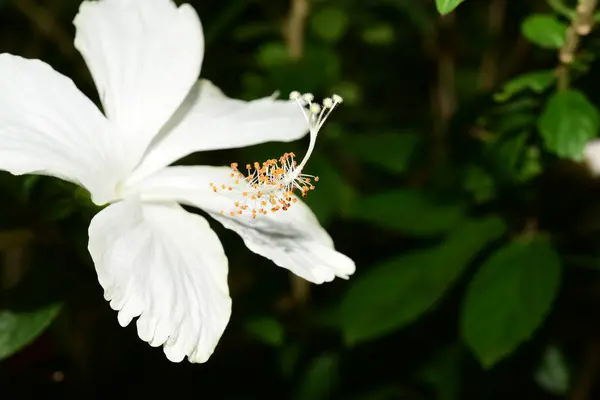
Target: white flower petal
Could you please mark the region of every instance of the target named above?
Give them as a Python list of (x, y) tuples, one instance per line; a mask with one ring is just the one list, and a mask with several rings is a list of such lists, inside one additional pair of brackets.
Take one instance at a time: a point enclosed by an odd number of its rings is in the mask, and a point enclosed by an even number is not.
[(308, 131), (308, 126), (302, 112), (294, 101), (274, 100), (271, 96), (248, 102), (227, 97), (222, 91), (209, 81), (203, 79), (197, 82), (180, 108), (155, 139), (142, 163), (134, 173), (134, 179), (140, 179), (153, 173), (181, 158), (194, 152), (241, 147), (272, 141), (289, 142), (303, 137)]
[(187, 4), (178, 8), (172, 0), (105, 0), (101, 1), (84, 1), (74, 21), (76, 28), (75, 46), (82, 54), (91, 72), (99, 92), (107, 117), (118, 124), (128, 149), (139, 160), (152, 139), (180, 105), (199, 75), (204, 49), (204, 41), (201, 24), (195, 10)]
[(136, 316), (139, 337), (153, 346), (164, 345), (164, 351), (170, 361), (179, 362), (187, 355), (190, 362), (204, 362), (210, 357), (230, 318), (231, 306), (227, 282), (228, 264), (221, 243), (204, 218), (187, 212), (175, 203), (153, 204), (141, 203), (134, 197), (122, 202), (110, 205), (93, 218), (89, 230), (89, 250), (95, 264), (99, 279), (112, 308), (119, 311), (118, 318), (120, 324), (125, 327)]
[(212, 183), (229, 182), (231, 169), (224, 167), (187, 167), (182, 166), (166, 168), (137, 186), (143, 198), (156, 200), (171, 199), (203, 209), (229, 229), (233, 230), (241, 236), (249, 249), (271, 260), (279, 266), (288, 269), (303, 278), (314, 283), (321, 283), (331, 281), (336, 277), (347, 278), (355, 272), (355, 264), (351, 259), (335, 250), (331, 238), (318, 222), (310, 208), (300, 201), (292, 205), (289, 210), (259, 216), (255, 219), (246, 214), (231, 217), (227, 214), (221, 215), (220, 210), (228, 211), (234, 209), (234, 199), (228, 196), (228, 191), (214, 193), (208, 184)]
[(100, 204), (113, 199), (117, 181), (128, 172), (119, 155), (119, 149), (114, 139), (115, 131), (94, 104), (78, 90), (71, 80), (55, 71), (48, 65), (38, 60), (30, 60), (8, 54), (0, 54), (0, 168), (17, 175), (30, 173), (55, 176), (83, 186), (91, 192), (95, 202)]
[(584, 158), (589, 167), (591, 171), (594, 175), (600, 175), (600, 139), (596, 139), (588, 142), (584, 150)]

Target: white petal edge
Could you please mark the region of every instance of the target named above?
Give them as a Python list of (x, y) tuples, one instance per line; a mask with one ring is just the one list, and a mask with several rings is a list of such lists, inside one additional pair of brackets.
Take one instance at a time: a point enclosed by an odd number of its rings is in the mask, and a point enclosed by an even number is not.
[(584, 159), (591, 171), (594, 176), (600, 176), (600, 139), (596, 139), (588, 142), (585, 148), (583, 153)]
[(76, 29), (75, 46), (82, 54), (95, 81), (107, 117), (118, 125), (129, 153), (139, 161), (149, 143), (180, 105), (198, 78), (204, 53), (204, 39), (200, 21), (194, 9), (186, 3), (178, 8), (172, 0), (102, 0), (98, 1), (84, 1), (74, 21)]
[(175, 203), (152, 204), (142, 203), (137, 198), (131, 198), (107, 207), (94, 217), (89, 227), (89, 251), (95, 264), (99, 281), (112, 308), (118, 311), (118, 322), (125, 327), (138, 315), (137, 328), (139, 337), (153, 346), (164, 345), (164, 353), (171, 362), (181, 362), (186, 355), (190, 362), (202, 363), (208, 360), (219, 340), (229, 320), (231, 312), (231, 301), (227, 284), (228, 262), (219, 239), (203, 217), (189, 213)]
[(209, 186), (211, 182), (227, 184), (231, 180), (230, 175), (231, 169), (224, 167), (212, 167), (208, 166), (192, 167), (177, 166), (167, 168), (149, 178), (134, 189), (139, 191), (143, 198), (155, 200), (174, 199), (182, 203), (194, 206), (202, 209), (225, 226), (239, 234), (250, 250), (271, 260), (277, 265), (284, 268), (309, 281), (318, 284), (331, 281), (336, 277), (347, 279), (355, 270), (355, 264), (350, 258), (335, 250), (330, 236), (319, 224), (314, 214), (307, 205), (300, 200), (288, 210), (266, 215), (261, 215), (254, 219), (248, 214), (231, 216), (220, 214), (221, 209), (228, 212), (234, 208), (234, 201), (243, 199), (229, 196), (227, 191), (214, 193)]
[(304, 137), (308, 132), (308, 125), (301, 110), (294, 101), (276, 100), (271, 96), (251, 101), (245, 101), (227, 97), (221, 90), (208, 80), (202, 79), (197, 82), (180, 108), (163, 128), (151, 145), (142, 163), (134, 173), (132, 180), (140, 180), (181, 158), (195, 152), (243, 147), (273, 141), (289, 142)]
[(115, 130), (98, 109), (84, 94), (79, 91), (72, 81), (41, 61), (28, 59), (8, 54), (0, 54), (0, 168), (16, 175), (27, 174), (51, 175), (81, 185), (90, 191), (95, 202), (100, 205), (114, 198), (117, 181), (128, 172), (115, 137)]

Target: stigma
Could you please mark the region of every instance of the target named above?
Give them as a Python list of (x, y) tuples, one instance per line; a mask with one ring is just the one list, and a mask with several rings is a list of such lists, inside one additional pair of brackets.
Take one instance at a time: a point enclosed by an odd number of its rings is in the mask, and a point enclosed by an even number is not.
[(310, 191), (315, 190), (315, 183), (319, 181), (319, 177), (303, 173), (304, 168), (314, 149), (317, 136), (324, 123), (336, 106), (342, 103), (343, 99), (337, 95), (326, 98), (320, 103), (314, 101), (314, 96), (309, 93), (303, 94), (295, 91), (290, 94), (290, 99), (296, 102), (304, 116), (309, 129), (310, 139), (308, 150), (299, 163), (294, 153), (285, 153), (281, 157), (267, 160), (263, 162), (254, 162), (245, 166), (246, 174), (241, 172), (238, 163), (231, 163), (230, 181), (226, 183), (209, 183), (213, 192), (220, 193), (232, 198), (232, 208), (228, 210), (221, 210), (221, 214), (226, 214), (232, 216), (248, 214), (254, 218), (258, 216), (287, 210), (298, 202), (297, 194), (306, 197)]

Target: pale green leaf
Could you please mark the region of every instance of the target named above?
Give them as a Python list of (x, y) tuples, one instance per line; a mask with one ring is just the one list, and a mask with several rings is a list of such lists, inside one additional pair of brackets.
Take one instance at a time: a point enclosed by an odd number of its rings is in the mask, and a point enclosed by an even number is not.
[(543, 138), (547, 150), (561, 157), (579, 161), (583, 159), (583, 151), (587, 142), (596, 136), (600, 125), (600, 116), (598, 110), (586, 97), (583, 93), (575, 90), (569, 90), (556, 93), (549, 100), (538, 122), (538, 128)]
[(534, 376), (536, 383), (546, 391), (556, 396), (565, 396), (571, 386), (571, 373), (563, 354), (556, 346), (549, 346), (546, 350), (543, 355), (542, 361)]
[(563, 46), (566, 40), (566, 32), (568, 25), (565, 23), (559, 20), (552, 14), (534, 14), (525, 19), (521, 27), (522, 34), (531, 42), (543, 48), (557, 49)]
[(438, 12), (443, 15), (447, 14), (451, 12), (459, 5), (465, 1), (463, 0), (435, 0)]
[(515, 95), (526, 90), (530, 90), (539, 94), (551, 87), (556, 79), (556, 74), (554, 70), (544, 70), (542, 71), (537, 71), (524, 74), (512, 79), (503, 86), (501, 91), (495, 94), (494, 97), (495, 101), (503, 102), (508, 100)]

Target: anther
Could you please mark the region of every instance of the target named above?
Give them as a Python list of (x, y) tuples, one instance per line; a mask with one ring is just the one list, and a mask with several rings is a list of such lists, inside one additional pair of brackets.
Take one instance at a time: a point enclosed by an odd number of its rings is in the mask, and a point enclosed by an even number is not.
[(312, 102), (314, 99), (314, 98), (313, 94), (309, 93), (304, 93), (306, 94), (302, 95), (303, 100), (307, 102), (308, 103)]

